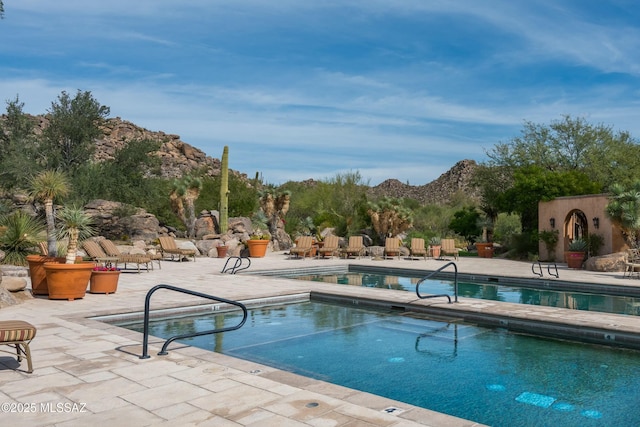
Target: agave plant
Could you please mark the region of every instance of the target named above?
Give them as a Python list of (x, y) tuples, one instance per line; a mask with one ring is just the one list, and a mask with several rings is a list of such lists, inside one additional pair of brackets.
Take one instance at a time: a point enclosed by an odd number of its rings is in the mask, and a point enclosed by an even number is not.
[(4, 264), (18, 265), (22, 266), (27, 265), (26, 257), (43, 237), (44, 229), (43, 225), (35, 218), (20, 210), (10, 214), (0, 217), (0, 223), (5, 229), (3, 233), (0, 233), (0, 247), (5, 253)]
[(86, 214), (83, 209), (75, 206), (66, 207), (59, 211), (57, 217), (57, 232), (56, 234), (58, 239), (68, 239), (66, 255), (66, 264), (71, 264), (75, 263), (78, 247), (78, 243), (94, 235), (95, 229), (93, 222), (93, 218)]

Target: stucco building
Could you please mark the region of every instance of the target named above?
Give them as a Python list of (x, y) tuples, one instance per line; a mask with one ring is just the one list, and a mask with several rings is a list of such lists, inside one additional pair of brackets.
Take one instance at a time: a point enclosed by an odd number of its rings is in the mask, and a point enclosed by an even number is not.
[[(546, 230), (550, 231), (558, 230), (559, 238), (555, 248), (555, 261), (564, 263), (564, 255), (570, 242), (578, 238), (586, 238), (591, 234), (597, 234), (603, 237), (603, 245), (598, 254), (591, 255), (601, 255), (623, 251), (628, 247), (619, 228), (606, 216), (605, 209), (609, 201), (608, 195), (604, 194), (591, 195), (560, 197), (548, 202), (539, 202), (538, 221), (538, 231)], [(550, 256), (544, 243), (540, 241), (539, 246), (540, 259), (549, 260)]]

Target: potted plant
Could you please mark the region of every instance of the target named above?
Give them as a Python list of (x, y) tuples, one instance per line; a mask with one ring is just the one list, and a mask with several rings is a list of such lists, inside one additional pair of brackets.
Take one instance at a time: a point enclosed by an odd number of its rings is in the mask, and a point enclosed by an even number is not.
[(108, 264), (104, 266), (94, 266), (92, 272), (91, 271), (89, 293), (95, 293), (108, 294), (116, 292), (120, 273), (121, 270)]
[(47, 253), (38, 255), (28, 255), (26, 258), (29, 266), (32, 291), (33, 295), (48, 295), (48, 287), (44, 265), (45, 262), (64, 262), (64, 258), (57, 258), (57, 246), (55, 226), (54, 199), (66, 196), (69, 192), (70, 185), (67, 177), (63, 172), (56, 170), (48, 170), (40, 173), (33, 177), (29, 182), (30, 190), (30, 196), (35, 200), (41, 201), (44, 205), (45, 211), (47, 238)]
[(74, 207), (65, 207), (57, 214), (57, 225), (56, 234), (59, 239), (68, 239), (65, 263), (53, 262), (44, 262), (49, 295), (49, 299), (66, 299), (71, 300), (84, 297), (95, 264), (91, 262), (82, 262), (82, 258), (78, 259), (77, 254), (79, 241), (83, 240), (94, 234), (93, 219), (85, 213), (82, 208)]
[(222, 258), (226, 257), (228, 248), (227, 247), (224, 243), (224, 241), (217, 246), (217, 254), (218, 258)]
[(475, 245), (478, 253), (478, 256), (484, 258), (492, 258), (493, 256), (493, 243), (486, 240), (487, 239), (482, 238), (477, 241), (476, 241)]
[(246, 242), (249, 250), (250, 257), (264, 257), (266, 254), (267, 248), (270, 240), (270, 236), (266, 234), (253, 234), (250, 239)]
[(586, 241), (582, 238), (578, 238), (569, 243), (567, 250), (566, 256), (566, 260), (569, 268), (578, 269), (582, 269), (582, 264), (584, 260), (588, 245)]
[(441, 254), (442, 242), (440, 237), (436, 236), (430, 238), (429, 243), (429, 249), (430, 253), (433, 258), (440, 258)]

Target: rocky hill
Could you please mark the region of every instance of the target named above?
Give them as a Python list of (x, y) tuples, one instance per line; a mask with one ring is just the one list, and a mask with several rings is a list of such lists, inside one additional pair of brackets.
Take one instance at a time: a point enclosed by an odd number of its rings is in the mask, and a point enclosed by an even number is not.
[(424, 204), (442, 204), (447, 203), (454, 194), (461, 192), (473, 198), (477, 198), (478, 194), (476, 190), (470, 186), (471, 179), (477, 165), (474, 160), (462, 160), (455, 164), (452, 168), (430, 183), (420, 186), (413, 186), (405, 184), (396, 179), (388, 179), (373, 188), (368, 192), (372, 195), (415, 199)]
[[(142, 140), (148, 140), (162, 143), (160, 148), (155, 154), (162, 159), (161, 176), (167, 178), (179, 177), (195, 170), (204, 168), (209, 176), (219, 175), (221, 163), (219, 159), (209, 157), (202, 151), (181, 140), (179, 135), (170, 134), (160, 131), (151, 131), (117, 117), (107, 119), (102, 127), (105, 136), (96, 140), (96, 150), (94, 155), (95, 161), (102, 161), (113, 158), (115, 152), (129, 141), (137, 139)], [(33, 116), (36, 134), (40, 134), (49, 123), (45, 115)], [(238, 171), (229, 171), (241, 175)]]
[[(160, 131), (151, 131), (117, 117), (107, 119), (103, 126), (104, 136), (96, 141), (95, 161), (103, 161), (113, 157), (117, 149), (134, 139), (145, 139), (161, 142), (161, 147), (155, 154), (161, 158), (162, 162), (161, 176), (167, 178), (180, 177), (193, 171), (204, 169), (209, 176), (217, 176), (220, 171), (220, 160), (206, 155), (203, 151), (181, 140), (179, 135), (170, 134)], [(455, 164), (452, 168), (430, 183), (420, 186), (413, 186), (405, 184), (396, 179), (391, 178), (370, 189), (370, 195), (404, 198), (413, 198), (424, 204), (430, 203), (440, 204), (448, 202), (453, 195), (459, 192), (471, 197), (477, 197), (477, 193), (470, 185), (471, 177), (477, 165), (474, 160), (462, 160)], [(37, 133), (41, 133), (48, 123), (46, 116), (41, 115), (33, 117)], [(246, 174), (231, 170), (229, 172), (248, 179)]]

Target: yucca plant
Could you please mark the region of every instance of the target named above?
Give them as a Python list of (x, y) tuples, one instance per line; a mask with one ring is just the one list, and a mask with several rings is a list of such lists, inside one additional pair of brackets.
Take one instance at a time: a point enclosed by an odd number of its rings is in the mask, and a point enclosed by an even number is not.
[(57, 218), (57, 230), (56, 234), (58, 239), (67, 239), (66, 264), (74, 264), (76, 259), (78, 248), (78, 243), (94, 235), (95, 229), (92, 217), (86, 214), (82, 208), (74, 206), (64, 208), (58, 212)]
[(32, 253), (33, 249), (43, 237), (45, 229), (43, 225), (35, 218), (20, 210), (0, 217), (0, 225), (6, 228), (0, 236), (0, 247), (5, 253), (4, 264), (16, 265), (23, 266), (27, 265), (26, 256)]

